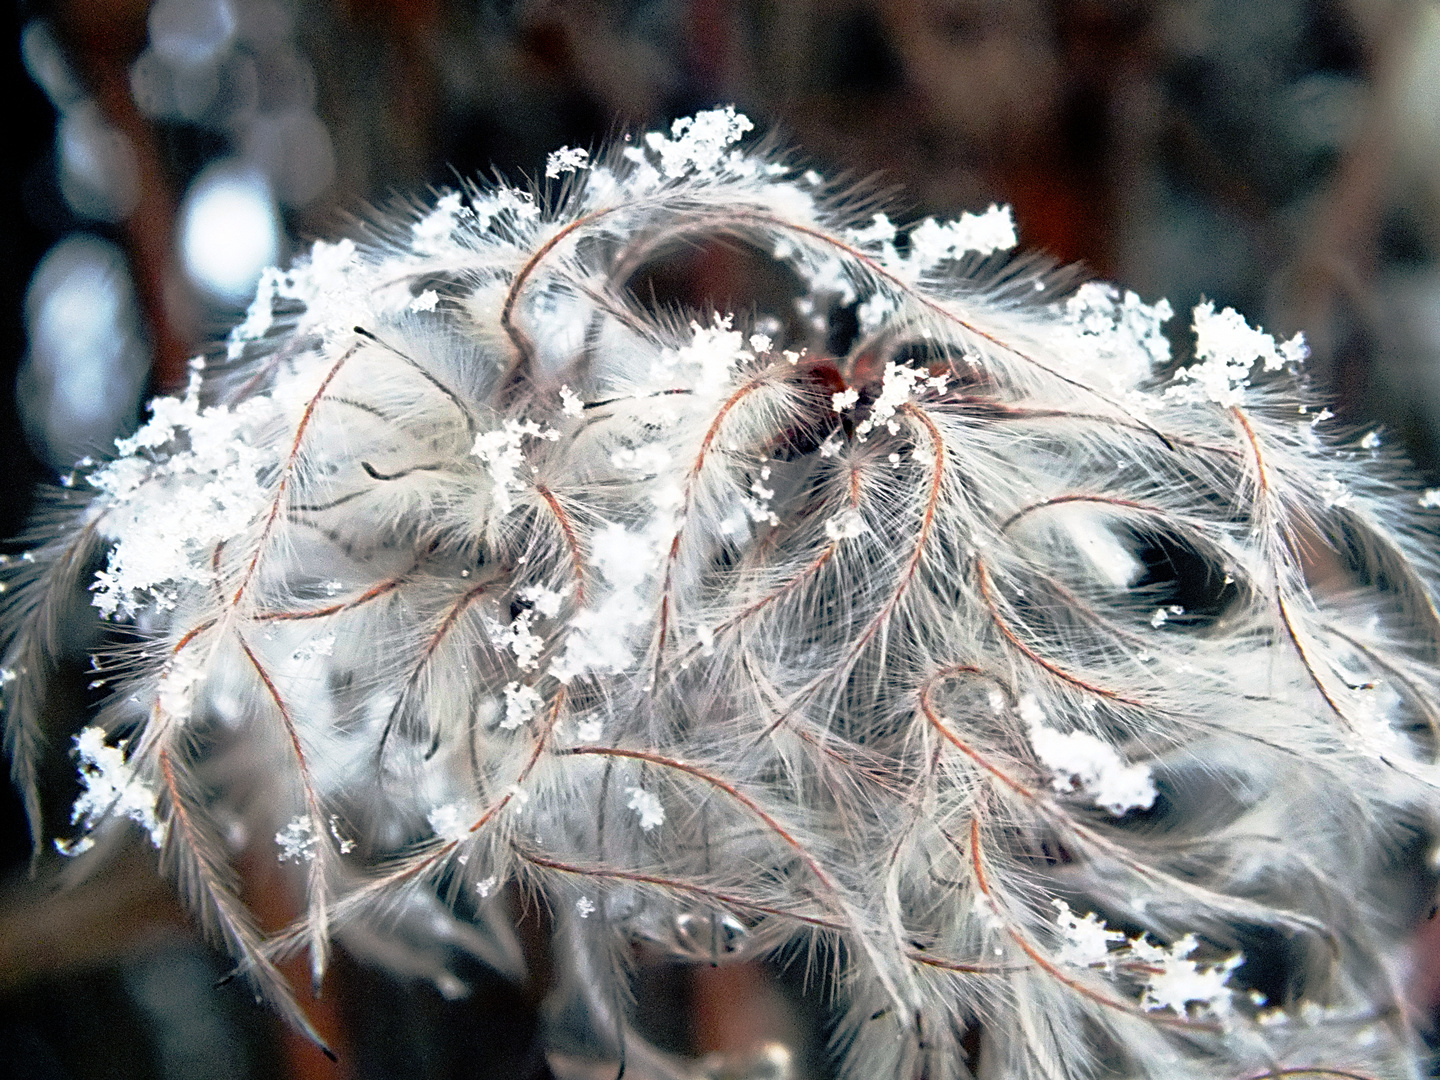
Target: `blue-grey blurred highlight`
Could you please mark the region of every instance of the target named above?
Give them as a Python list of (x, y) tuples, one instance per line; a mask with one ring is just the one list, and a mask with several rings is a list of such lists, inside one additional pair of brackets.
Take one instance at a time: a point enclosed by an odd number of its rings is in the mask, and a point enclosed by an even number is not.
[(84, 234), (74, 234), (54, 247), (37, 268), (27, 293), (25, 311), (30, 347), (17, 381), (17, 403), (24, 428), (36, 450), (53, 468), (66, 473), (81, 457), (113, 453), (113, 440), (132, 428), (148, 376), (149, 356), (141, 335), (139, 314), (124, 255), (114, 243)]

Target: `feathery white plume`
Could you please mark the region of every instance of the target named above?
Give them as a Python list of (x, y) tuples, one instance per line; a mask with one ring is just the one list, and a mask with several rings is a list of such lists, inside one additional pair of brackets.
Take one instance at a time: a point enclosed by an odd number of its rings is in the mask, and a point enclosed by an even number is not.
[[(611, 980), (629, 941), (702, 916), (728, 929), (712, 960), (813, 947), (837, 958), (835, 1045), (844, 1077), (1139, 1078), (1419, 1074), (1418, 1044), (1399, 998), (1403, 933), (1383, 884), (1392, 853), (1435, 830), (1439, 682), (1433, 560), (1412, 516), (1440, 503), (1374, 476), (1378, 454), (1339, 453), (1293, 402), (1304, 340), (1276, 341), (1231, 310), (1195, 309), (1193, 345), (1165, 334), (1171, 308), (1098, 283), (1067, 290), (1002, 262), (1017, 238), (1006, 208), (908, 227), (742, 140), (753, 125), (731, 108), (702, 113), (610, 152), (556, 151), (543, 190), (468, 186), (359, 239), (316, 244), (290, 268), (269, 270), (223, 354), (87, 476), (91, 498), (74, 524), (12, 567), (3, 685), (7, 750), (36, 822), (45, 698), (66, 597), (83, 588), (128, 638), (95, 659), (119, 691), (77, 742), (84, 788), (74, 820), (132, 819), (151, 835), (202, 917), (267, 997), (303, 1025), (275, 962), (304, 949), (319, 979), (335, 926), (384, 916), (417, 891), (484, 899), (517, 880), (586, 922), (575, 970)], [(632, 285), (675, 245), (711, 237), (751, 247), (800, 285), (775, 311), (661, 313)], [(249, 834), (303, 883), (307, 912), (293, 927), (265, 938), (242, 901), (219, 823), (249, 815)], [(1278, 1010), (1258, 1011), (1258, 981), (1283, 989)]]

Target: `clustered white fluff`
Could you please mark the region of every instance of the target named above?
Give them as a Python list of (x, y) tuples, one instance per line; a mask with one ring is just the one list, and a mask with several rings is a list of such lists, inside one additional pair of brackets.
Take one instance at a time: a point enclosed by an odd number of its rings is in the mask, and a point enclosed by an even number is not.
[[(1007, 256), (1015, 231), (1006, 209), (907, 229), (770, 151), (741, 145), (751, 122), (728, 108), (698, 115), (599, 157), (562, 148), (538, 190), (471, 187), (267, 274), (226, 352), (86, 478), (94, 496), (74, 523), (19, 566), (7, 663), (7, 746), (32, 810), (55, 598), (91, 571), (94, 605), (141, 640), (96, 658), (115, 696), (78, 742), (88, 785), (75, 820), (136, 819), (256, 988), (302, 1024), (276, 960), (306, 948), (318, 981), (332, 932), (437, 893), (478, 924), (503, 919), (504, 881), (547, 896), (595, 1019), (596, 1056), (627, 1052), (655, 1075), (689, 1075), (623, 1029), (625, 962), (635, 938), (715, 961), (817, 947), (834, 959), (835, 1049), (846, 1077), (1414, 1077), (1422, 1072), (1401, 991), (1407, 913), (1383, 887), (1397, 850), (1423, 848), (1434, 821), (1438, 623), (1412, 494), (1377, 478), (1375, 442), (1339, 443), (1294, 395), (1303, 341), (1277, 342), (1230, 309), (1196, 308), (1194, 362), (1176, 365), (1164, 329), (1173, 312), (1102, 283), (1071, 287)], [(759, 250), (794, 276), (794, 311), (658, 313), (628, 289), (640, 269), (678, 247), (715, 238)], [(303, 878), (307, 912), (285, 933), (264, 937), (234, 889), (234, 843), (263, 847)], [(854, 311), (859, 333), (838, 355), (828, 349), (839, 310)]]

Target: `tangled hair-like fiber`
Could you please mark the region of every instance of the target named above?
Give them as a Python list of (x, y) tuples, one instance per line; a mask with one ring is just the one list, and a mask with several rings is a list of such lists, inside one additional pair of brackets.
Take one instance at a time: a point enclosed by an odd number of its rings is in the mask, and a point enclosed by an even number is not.
[[(704, 961), (821, 946), (835, 959), (836, 1049), (845, 1077), (1418, 1077), (1423, 1069), (1400, 987), (1409, 914), (1385, 885), (1398, 849), (1423, 847), (1434, 823), (1439, 631), (1412, 492), (1374, 477), (1374, 438), (1338, 446), (1292, 393), (1303, 342), (1277, 343), (1231, 311), (1195, 310), (1196, 362), (1176, 370), (1160, 326), (1171, 313), (1103, 285), (1070, 286), (994, 253), (1015, 243), (1005, 210), (897, 232), (885, 216), (765, 149), (740, 149), (746, 118), (722, 109), (597, 159), (561, 150), (542, 190), (469, 187), (267, 276), (228, 349), (83, 481), (95, 493), (75, 521), (20, 564), (9, 617), (6, 747), (32, 812), (55, 609), (103, 556), (93, 603), (139, 639), (97, 658), (114, 697), (77, 742), (86, 788), (75, 818), (142, 822), (196, 909), (263, 995), (303, 1025), (277, 960), (304, 949), (319, 980), (333, 931), (437, 892), (476, 922), (502, 919), (497, 887), (513, 881), (549, 900), (607, 1049), (657, 1077), (691, 1074), (625, 1030), (627, 945), (638, 938)], [(795, 308), (753, 318), (659, 312), (633, 295), (637, 273), (678, 246), (717, 238), (762, 252), (796, 281)], [(308, 912), (287, 931), (266, 937), (239, 899), (224, 838), (236, 823), (303, 877)], [(836, 312), (859, 330), (837, 350)]]

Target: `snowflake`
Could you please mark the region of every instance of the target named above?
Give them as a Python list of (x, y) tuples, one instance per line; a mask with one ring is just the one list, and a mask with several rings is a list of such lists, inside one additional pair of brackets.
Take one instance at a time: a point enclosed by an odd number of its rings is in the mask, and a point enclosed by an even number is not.
[(516, 475), (525, 458), (521, 445), (524, 438), (538, 438), (551, 441), (559, 440), (559, 431), (543, 428), (533, 421), (521, 421), (511, 418), (506, 420), (501, 428), (477, 435), (471, 453), (487, 465), (492, 481), (496, 511), (503, 516), (513, 509), (512, 493), (521, 487)]
[[(109, 816), (126, 817), (147, 829), (152, 843), (158, 848), (165, 842), (166, 828), (156, 815), (157, 794), (136, 777), (124, 754), (124, 743), (114, 746), (106, 745), (104, 729), (90, 725), (74, 737), (75, 750), (79, 758), (79, 778), (83, 789), (73, 804), (70, 822), (81, 823), (87, 835)], [(88, 835), (74, 843), (56, 840), (56, 848), (65, 854), (79, 854), (93, 845)]]
[(1013, 248), (1018, 242), (1011, 208), (993, 204), (982, 214), (963, 213), (959, 219), (942, 224), (930, 217), (909, 233), (910, 252), (909, 265), (916, 269), (928, 269), (943, 260), (956, 258), (970, 251), (984, 255)]
[(541, 695), (531, 687), (513, 681), (504, 687), (505, 703), (505, 717), (499, 725), (502, 729), (515, 730), (531, 720), (543, 703)]
[(122, 456), (89, 476), (88, 482), (100, 492), (107, 509), (101, 528), (113, 545), (105, 568), (95, 575), (92, 603), (107, 617), (131, 617), (151, 603), (164, 610), (172, 606), (180, 584), (209, 582), (214, 545), (241, 532), (262, 513), (272, 496), (260, 479), (278, 463), (278, 452), (267, 440), (267, 426), (280, 412), (271, 398), (260, 394), (232, 408), (200, 406), (198, 373), (183, 398), (160, 398), (151, 403), (151, 419), (130, 438), (116, 442)]
[(535, 611), (544, 617), (553, 618), (558, 612), (565, 596), (569, 590), (553, 591), (542, 585), (533, 585), (520, 590), (518, 595), (520, 600), (530, 603)]
[(1057, 898), (1051, 901), (1057, 910), (1055, 924), (1065, 939), (1055, 957), (1062, 962), (1080, 968), (1100, 966), (1109, 967), (1112, 961), (1110, 944), (1126, 941), (1125, 933), (1107, 929), (1106, 924), (1092, 912), (1085, 915), (1083, 919), (1077, 918), (1065, 901)]
[(497, 648), (508, 649), (514, 654), (521, 669), (529, 672), (537, 666), (539, 656), (544, 651), (545, 639), (531, 631), (531, 624), (536, 615), (534, 609), (522, 610), (507, 627), (492, 618), (486, 618), (485, 624), (491, 640)]
[(203, 681), (206, 673), (205, 660), (198, 649), (187, 649), (173, 655), (161, 673), (156, 692), (157, 704), (162, 714), (179, 723), (184, 723), (191, 718), (196, 687)]
[(548, 178), (555, 178), (564, 173), (589, 169), (589, 153), (587, 149), (565, 146), (549, 154), (544, 175)]
[(843, 510), (826, 521), (824, 527), (827, 538), (834, 542), (858, 538), (866, 533), (867, 527), (863, 517), (858, 509), (851, 507)]
[(650, 132), (645, 137), (645, 145), (658, 156), (661, 170), (666, 177), (677, 178), (694, 171), (704, 173), (716, 171), (729, 148), (755, 126), (749, 118), (729, 106), (723, 109), (699, 112), (695, 116), (678, 119), (673, 122), (669, 139), (660, 132)]
[(1093, 797), (1095, 804), (1120, 817), (1133, 808), (1147, 809), (1153, 805), (1157, 794), (1149, 766), (1144, 764), (1126, 765), (1115, 749), (1095, 736), (1081, 731), (1063, 733), (1044, 725), (1045, 716), (1034, 696), (1026, 694), (1020, 701), (1020, 717), (1028, 724), (1030, 740), (1038, 758), (1054, 774), (1053, 785), (1057, 791), (1066, 792), (1078, 785)]
[(689, 367), (698, 369), (699, 377), (695, 392), (708, 395), (717, 394), (729, 384), (733, 371), (738, 363), (754, 359), (753, 355), (745, 346), (743, 333), (733, 328), (733, 315), (720, 316), (716, 314), (708, 327), (694, 321), (690, 322), (691, 342), (662, 356), (657, 374), (664, 376), (668, 371), (677, 367)]
[(655, 795), (640, 787), (628, 787), (626, 792), (631, 796), (626, 806), (635, 811), (638, 817), (641, 829), (647, 832), (664, 823), (665, 813), (663, 806)]
[(892, 435), (898, 432), (898, 423), (893, 419), (898, 410), (909, 401), (919, 385), (928, 381), (926, 372), (887, 360), (882, 382), (881, 392), (871, 407), (870, 415), (856, 427), (857, 437), (862, 441), (873, 430), (883, 424)]
[(436, 837), (447, 842), (457, 843), (466, 840), (470, 835), (469, 825), (474, 816), (469, 807), (461, 803), (451, 803), (432, 808), (427, 815), (427, 820)]
[(314, 859), (319, 838), (315, 832), (313, 824), (307, 816), (297, 815), (290, 820), (283, 829), (275, 834), (275, 842), (279, 848), (278, 861), (282, 863), (310, 861)]
[(1148, 379), (1156, 368), (1169, 363), (1171, 345), (1162, 328), (1174, 313), (1166, 299), (1147, 306), (1134, 291), (1123, 292), (1106, 283), (1091, 282), (1081, 286), (1063, 305), (1063, 323), (1052, 331), (1051, 340), (1067, 366), (1089, 378), (1103, 379), (1118, 392), (1128, 390)]
[(1232, 972), (1244, 962), (1243, 954), (1238, 953), (1217, 964), (1204, 966), (1188, 958), (1199, 945), (1194, 934), (1187, 934), (1168, 948), (1150, 944), (1142, 937), (1130, 939), (1128, 947), (1129, 956), (1147, 969), (1141, 1006), (1150, 1012), (1168, 1008), (1182, 1016), (1187, 1015), (1187, 1007), (1193, 1003), (1219, 1014), (1228, 1012), (1234, 992), (1226, 985)]
[(1209, 400), (1226, 407), (1239, 406), (1254, 363), (1261, 362), (1265, 371), (1280, 370), (1285, 364), (1302, 362), (1310, 354), (1301, 333), (1278, 345), (1272, 337), (1258, 328), (1251, 328), (1241, 314), (1228, 307), (1216, 316), (1213, 303), (1207, 301), (1194, 309), (1195, 355), (1199, 363), (1181, 369), (1174, 375), (1175, 383), (1167, 391), (1167, 396), (1188, 400)]
[(929, 217), (907, 233), (909, 249), (907, 256), (900, 256), (894, 242), (895, 228), (883, 214), (875, 215), (870, 226), (849, 232), (848, 238), (862, 246), (880, 247), (880, 260), (886, 269), (905, 282), (913, 282), (943, 261), (959, 259), (968, 253), (986, 255), (1011, 249), (1018, 243), (1012, 209), (993, 204), (982, 214), (963, 213), (959, 219), (943, 222)]
[(443, 253), (454, 244), (452, 238), (461, 218), (467, 213), (462, 206), (461, 192), (449, 191), (441, 197), (432, 211), (412, 226), (414, 247), (417, 252), (427, 255), (437, 255)]
[(567, 385), (562, 384), (559, 392), (562, 404), (562, 413), (567, 416), (576, 417), (582, 416), (584, 412), (584, 404), (580, 397)]

